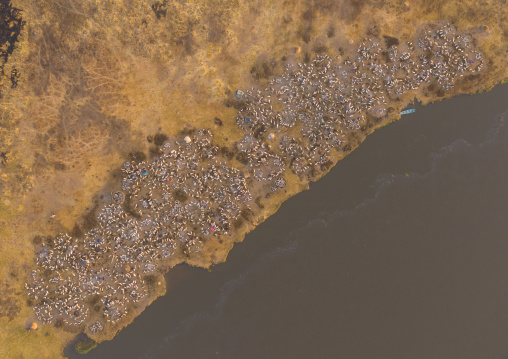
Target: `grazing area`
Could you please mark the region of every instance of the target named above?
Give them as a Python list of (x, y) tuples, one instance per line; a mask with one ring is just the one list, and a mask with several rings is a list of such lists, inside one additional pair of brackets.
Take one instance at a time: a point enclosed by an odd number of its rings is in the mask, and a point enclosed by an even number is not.
[(0, 235), (1, 239), (0, 334), (0, 355), (7, 357), (60, 357), (65, 344), (84, 331), (92, 340), (81, 351), (91, 350), (95, 343), (109, 339), (165, 291), (164, 273), (180, 262), (206, 268), (224, 261), (233, 244), (274, 212), (283, 201), (306, 188), (362, 142), (369, 133), (399, 118), (400, 112), (416, 99), (426, 103), (455, 95), (486, 90), (507, 78), (508, 30), (505, 2), (393, 2), (361, 1), (272, 2), (208, 1), (79, 2), (70, 0), (16, 1), (2, 5), (2, 72), (0, 134)]

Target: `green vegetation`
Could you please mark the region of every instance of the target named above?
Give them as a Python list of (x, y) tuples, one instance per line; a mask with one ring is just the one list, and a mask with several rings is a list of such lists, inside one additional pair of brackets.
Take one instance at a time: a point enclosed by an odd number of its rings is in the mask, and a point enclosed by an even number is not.
[(93, 340), (88, 338), (80, 341), (75, 345), (75, 350), (80, 354), (86, 354), (92, 350), (93, 349), (97, 347), (97, 343)]

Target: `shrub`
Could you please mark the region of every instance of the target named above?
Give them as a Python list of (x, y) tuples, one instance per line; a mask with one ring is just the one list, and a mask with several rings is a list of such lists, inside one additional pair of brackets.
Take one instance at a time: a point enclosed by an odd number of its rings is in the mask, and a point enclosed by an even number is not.
[(87, 338), (87, 339), (79, 341), (75, 346), (75, 349), (77, 353), (82, 354), (86, 354), (97, 346), (97, 342), (91, 339)]

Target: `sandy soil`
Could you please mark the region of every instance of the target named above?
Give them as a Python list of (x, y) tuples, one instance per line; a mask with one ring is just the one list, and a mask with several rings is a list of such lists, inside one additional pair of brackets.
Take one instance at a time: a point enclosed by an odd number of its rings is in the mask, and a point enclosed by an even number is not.
[[(32, 314), (24, 292), (26, 273), (33, 263), (33, 237), (61, 232), (79, 233), (101, 190), (114, 180), (121, 163), (138, 151), (149, 153), (152, 143), (151, 136), (161, 133), (172, 135), (187, 126), (208, 127), (224, 145), (236, 140), (241, 135), (234, 120), (237, 110), (233, 94), (237, 88), (262, 87), (273, 77), (283, 71), (282, 57), (299, 63), (321, 53), (336, 59), (366, 36), (390, 36), (402, 41), (410, 39), (419, 24), (444, 19), (474, 33), (488, 64), (486, 74), (463, 84), (452, 93), (437, 94), (430, 92), (414, 94), (392, 105), (397, 111), (415, 96), (425, 103), (460, 93), (473, 93), (488, 89), (508, 77), (508, 29), (506, 23), (508, 11), (505, 1), (415, 1), (410, 4), (399, 1), (285, 1), (133, 1), (13, 0), (11, 6), (23, 10), (20, 14), (5, 6), (1, 9), (14, 29), (21, 15), (24, 25), (13, 49), (3, 64), (0, 124), (0, 275), (0, 356), (11, 358), (56, 358), (61, 356), (63, 345), (77, 334), (45, 325), (33, 333), (26, 330), (25, 322)], [(287, 193), (272, 197), (258, 220), (246, 232), (277, 210), (281, 202), (305, 188), (296, 179), (289, 184)], [(244, 233), (227, 240), (217, 261), (224, 260), (235, 241), (242, 241)], [(192, 265), (207, 266), (211, 263), (191, 261)], [(219, 118), (224, 126), (215, 125), (214, 118)], [(111, 331), (104, 338), (114, 335)]]

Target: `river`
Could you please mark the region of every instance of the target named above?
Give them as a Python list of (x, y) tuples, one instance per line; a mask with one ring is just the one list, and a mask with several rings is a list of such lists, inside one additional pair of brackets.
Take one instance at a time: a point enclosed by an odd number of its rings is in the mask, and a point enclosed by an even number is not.
[(65, 353), (71, 358), (173, 359), (229, 358), (233, 359), (286, 358), (410, 359), (489, 358), (508, 359), (508, 83), (483, 94), (459, 97), (422, 107), (416, 104), (416, 112), (377, 131), (310, 188), (285, 202), (278, 212), (248, 235), (243, 243), (236, 244), (225, 263), (216, 266), (210, 271), (178, 265), (167, 276), (169, 293), (157, 300), (140, 316), (111, 341), (102, 343), (87, 355), (80, 355), (67, 348)]

